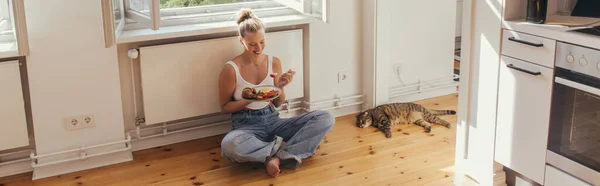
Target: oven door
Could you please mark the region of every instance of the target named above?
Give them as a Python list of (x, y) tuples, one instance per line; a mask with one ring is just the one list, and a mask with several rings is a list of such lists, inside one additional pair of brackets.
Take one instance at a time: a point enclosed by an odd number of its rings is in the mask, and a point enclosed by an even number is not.
[(557, 67), (555, 74), (555, 81), (553, 91), (547, 152), (547, 158), (546, 162), (585, 181), (596, 185), (600, 185), (600, 79), (582, 74), (574, 73)]

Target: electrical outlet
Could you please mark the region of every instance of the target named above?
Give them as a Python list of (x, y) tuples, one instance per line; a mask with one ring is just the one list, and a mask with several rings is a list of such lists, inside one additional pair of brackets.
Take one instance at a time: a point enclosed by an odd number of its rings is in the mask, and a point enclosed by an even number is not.
[(94, 123), (94, 119), (93, 115), (84, 115), (82, 121), (83, 121), (83, 125), (87, 127), (89, 126), (93, 126), (95, 125)]
[(72, 130), (84, 128), (91, 127), (95, 125), (95, 120), (93, 115), (89, 114), (90, 115), (83, 115), (68, 117), (66, 119), (66, 126), (67, 130)]
[(341, 82), (347, 79), (347, 75), (345, 70), (338, 72), (338, 83), (342, 83)]

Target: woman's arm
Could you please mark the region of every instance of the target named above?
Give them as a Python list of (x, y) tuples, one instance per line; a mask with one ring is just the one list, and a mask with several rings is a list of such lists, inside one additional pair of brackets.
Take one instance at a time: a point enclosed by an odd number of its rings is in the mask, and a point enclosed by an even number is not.
[[(275, 85), (282, 89), (281, 90), (280, 96), (272, 101), (273, 105), (276, 107), (280, 107), (286, 99), (286, 96), (284, 88), (286, 86), (279, 86), (281, 82), (280, 81), (282, 75), (284, 75), (282, 72), (282, 68), (280, 60), (276, 57), (273, 57), (273, 71), (278, 74), (274, 79), (274, 85)], [(285, 82), (286, 85), (290, 83), (291, 82)]]
[(234, 102), (232, 98), (236, 87), (235, 71), (231, 65), (226, 65), (223, 69), (220, 75), (219, 80), (219, 96), (221, 108), (222, 112), (227, 113), (232, 113), (243, 109), (243, 108), (252, 102), (247, 100), (240, 100)]

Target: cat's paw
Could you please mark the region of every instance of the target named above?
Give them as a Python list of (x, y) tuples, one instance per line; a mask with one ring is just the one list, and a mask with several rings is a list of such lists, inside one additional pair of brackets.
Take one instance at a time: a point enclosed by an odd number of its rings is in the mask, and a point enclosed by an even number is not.
[(388, 131), (385, 131), (385, 137), (387, 138), (391, 138), (392, 136), (392, 132), (390, 130), (386, 130)]
[(425, 131), (426, 133), (430, 133), (431, 131), (431, 127), (425, 127)]
[(450, 129), (451, 128), (451, 124), (450, 124), (443, 125), (447, 128)]

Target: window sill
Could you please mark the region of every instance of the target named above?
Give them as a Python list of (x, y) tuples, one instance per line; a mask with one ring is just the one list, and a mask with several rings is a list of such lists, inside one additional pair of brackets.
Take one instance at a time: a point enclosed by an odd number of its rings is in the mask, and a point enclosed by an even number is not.
[(11, 42), (0, 42), (0, 58), (9, 58), (18, 57), (20, 56), (17, 47), (17, 42), (15, 41)]
[[(237, 24), (233, 21), (228, 21), (226, 22), (222, 22), (199, 24), (164, 27), (162, 27), (158, 30), (145, 29), (135, 30), (123, 31), (117, 41), (118, 44), (146, 41), (181, 37), (183, 37), (230, 32), (234, 32), (238, 30)], [(266, 24), (267, 28), (298, 25), (311, 23), (314, 18), (309, 15), (297, 14), (295, 15), (290, 15), (271, 17), (262, 18), (262, 21)]]

